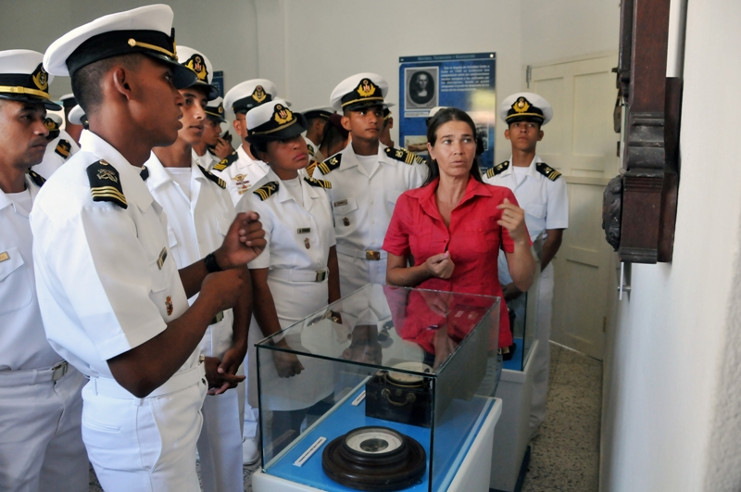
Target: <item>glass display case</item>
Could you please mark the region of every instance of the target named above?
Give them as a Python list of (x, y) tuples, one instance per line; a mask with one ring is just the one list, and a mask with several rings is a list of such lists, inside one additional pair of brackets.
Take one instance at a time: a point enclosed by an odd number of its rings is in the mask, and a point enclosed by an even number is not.
[(498, 381), (497, 354), (499, 298), (495, 297), (368, 284), (364, 287), (257, 344), (257, 360), (263, 473), (322, 490), (446, 490), (495, 400), (475, 394), (491, 395)]
[(537, 330), (537, 308), (540, 265), (539, 258), (541, 254), (543, 241), (543, 234), (533, 241), (533, 250), (536, 260), (536, 273), (531, 287), (515, 299), (506, 301), (510, 317), (510, 323), (513, 335), (514, 347), (511, 353), (505, 357), (503, 367), (510, 370), (523, 371), (530, 357)]

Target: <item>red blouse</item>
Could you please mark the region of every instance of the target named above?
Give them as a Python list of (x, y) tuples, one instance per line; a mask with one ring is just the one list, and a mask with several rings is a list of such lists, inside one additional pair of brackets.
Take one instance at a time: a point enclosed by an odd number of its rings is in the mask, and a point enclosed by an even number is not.
[(397, 256), (414, 258), (415, 266), (422, 264), (431, 256), (448, 251), (455, 266), (451, 279), (432, 277), (420, 283), (416, 288), (496, 296), (502, 298), (500, 313), (499, 347), (511, 346), (512, 338), (507, 311), (498, 277), (497, 258), (500, 248), (509, 253), (514, 252), (514, 244), (507, 230), (497, 224), (502, 212), (496, 208), (506, 197), (512, 204), (518, 204), (514, 194), (508, 188), (485, 184), (470, 178), (461, 202), (451, 211), (450, 226), (446, 226), (437, 207), (435, 194), (439, 179), (425, 186), (405, 192), (398, 199), (383, 245), (384, 250)]

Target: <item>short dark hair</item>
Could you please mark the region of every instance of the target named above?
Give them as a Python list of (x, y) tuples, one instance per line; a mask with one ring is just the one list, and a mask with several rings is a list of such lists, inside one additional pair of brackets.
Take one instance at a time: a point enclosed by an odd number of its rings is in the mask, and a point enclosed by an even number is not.
[(346, 141), (349, 133), (341, 124), (341, 116), (334, 114), (329, 117), (328, 123), (325, 127), (320, 147), (332, 147), (338, 143)]
[[(471, 176), (479, 182), (483, 182), (478, 161), (478, 144), (479, 138), (475, 124), (469, 115), (464, 111), (454, 107), (446, 107), (437, 112), (433, 117), (429, 119), (427, 130), (427, 141), (434, 147), (437, 137), (436, 133), (439, 127), (448, 122), (453, 121), (462, 121), (469, 125), (472, 134), (477, 143), (477, 151), (470, 172)], [(422, 186), (427, 185), (440, 176), (438, 164), (433, 158), (428, 159), (429, 173), (427, 178)]]
[(103, 97), (100, 82), (108, 71), (118, 64), (122, 65), (129, 70), (136, 70), (139, 66), (144, 55), (134, 53), (106, 58), (82, 67), (73, 74), (71, 83), (74, 96), (86, 115), (90, 115), (102, 102)]

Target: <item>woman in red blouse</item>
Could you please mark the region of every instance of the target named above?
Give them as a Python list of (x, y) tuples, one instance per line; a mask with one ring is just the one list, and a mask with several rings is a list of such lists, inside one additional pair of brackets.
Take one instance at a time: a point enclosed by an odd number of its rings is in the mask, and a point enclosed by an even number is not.
[(407, 191), (399, 197), (383, 245), (388, 257), (386, 281), (390, 284), (409, 287), (495, 296), (502, 298), (499, 328), (499, 348), (509, 347), (513, 342), (497, 270), (497, 257), (500, 249), (504, 250), (510, 272), (516, 286), (525, 292), (533, 281), (535, 265), (523, 212), (509, 188), (483, 184), (476, 160), (476, 126), (468, 114), (456, 108), (444, 108), (430, 120), (427, 133), (430, 171), (427, 181), (419, 188)]

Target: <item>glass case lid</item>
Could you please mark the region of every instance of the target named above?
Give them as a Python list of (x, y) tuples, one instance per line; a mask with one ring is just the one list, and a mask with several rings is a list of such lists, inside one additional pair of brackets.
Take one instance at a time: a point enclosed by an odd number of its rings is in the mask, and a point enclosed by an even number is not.
[(403, 381), (433, 376), (443, 369), (452, 356), (466, 344), (472, 331), (482, 323), (493, 331), (489, 336), (489, 345), (495, 349), (497, 345), (499, 306), (499, 297), (368, 284), (352, 294), (337, 301), (258, 343), (258, 348), (288, 352), (390, 370), (390, 377)]

